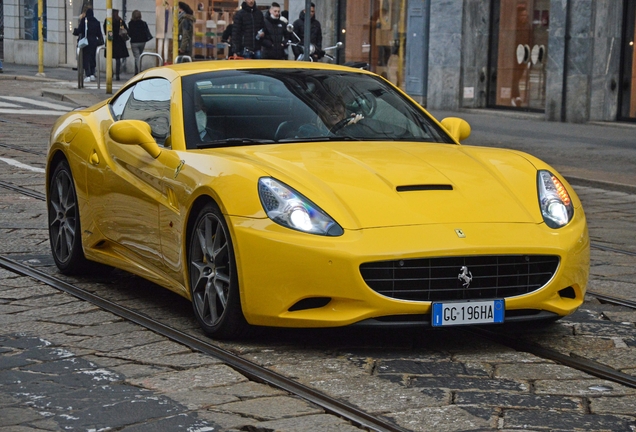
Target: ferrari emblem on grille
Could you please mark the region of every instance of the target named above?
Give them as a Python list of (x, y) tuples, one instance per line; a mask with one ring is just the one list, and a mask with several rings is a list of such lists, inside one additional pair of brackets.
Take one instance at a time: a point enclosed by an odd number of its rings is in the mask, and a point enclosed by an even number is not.
[(463, 287), (468, 288), (473, 279), (472, 275), (473, 274), (469, 271), (467, 266), (462, 266), (460, 270), (460, 274), (458, 276), (458, 280), (462, 281), (463, 283)]

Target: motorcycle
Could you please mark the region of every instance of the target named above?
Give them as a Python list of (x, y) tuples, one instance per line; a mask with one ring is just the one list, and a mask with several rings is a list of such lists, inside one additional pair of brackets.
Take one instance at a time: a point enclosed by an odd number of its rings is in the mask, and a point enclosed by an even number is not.
[[(343, 42), (337, 42), (336, 45), (322, 49), (318, 49), (315, 44), (311, 43), (309, 45), (309, 61), (313, 62), (318, 61), (324, 57), (328, 58), (330, 62), (336, 61), (334, 57), (326, 52), (326, 51), (339, 49), (343, 46)], [(300, 52), (296, 59), (297, 61), (301, 61), (305, 60), (305, 46), (301, 42), (301, 38), (295, 33), (293, 24), (288, 24), (286, 28), (287, 28), (288, 33), (292, 34), (295, 38), (296, 42), (289, 40), (286, 45), (293, 47), (297, 47)]]

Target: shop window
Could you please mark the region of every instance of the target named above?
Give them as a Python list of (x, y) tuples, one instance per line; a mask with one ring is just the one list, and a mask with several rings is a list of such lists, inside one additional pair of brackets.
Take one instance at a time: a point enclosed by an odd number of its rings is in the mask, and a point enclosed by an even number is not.
[(496, 69), (493, 82), (494, 90), (491, 94), (490, 104), (500, 106), (545, 110), (545, 79), (547, 59), (548, 35), (550, 16), (550, 0), (495, 0), (494, 4), (495, 22), (499, 26), (495, 31), (495, 42), (491, 49), (496, 52), (494, 64)]

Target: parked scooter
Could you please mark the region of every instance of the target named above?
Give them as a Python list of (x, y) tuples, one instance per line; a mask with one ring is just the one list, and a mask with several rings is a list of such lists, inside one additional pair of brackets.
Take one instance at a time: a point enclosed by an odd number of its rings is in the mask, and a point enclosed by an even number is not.
[[(317, 48), (315, 44), (310, 43), (309, 48), (309, 61), (319, 61), (324, 57), (328, 58), (330, 62), (336, 61), (334, 57), (326, 52), (326, 51), (339, 49), (343, 46), (343, 42), (337, 42), (336, 45), (322, 49)], [(296, 60), (301, 61), (305, 60), (305, 48), (304, 44), (301, 44), (301, 38), (295, 33), (293, 24), (287, 24), (287, 32), (294, 35), (296, 42), (289, 40), (286, 45), (299, 48), (300, 54), (296, 58)]]

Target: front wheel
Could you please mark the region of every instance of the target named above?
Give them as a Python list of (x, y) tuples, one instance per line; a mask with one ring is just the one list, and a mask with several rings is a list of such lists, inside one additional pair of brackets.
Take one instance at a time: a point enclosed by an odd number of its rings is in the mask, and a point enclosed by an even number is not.
[(209, 335), (216, 338), (230, 339), (245, 335), (248, 329), (248, 325), (243, 315), (241, 307), (237, 273), (233, 247), (227, 224), (218, 207), (211, 203), (201, 209), (195, 221), (188, 245), (189, 276), (194, 313), (203, 330)]
[(81, 231), (77, 196), (72, 174), (67, 161), (61, 161), (55, 168), (50, 182), (47, 206), (48, 210), (49, 236), (52, 253), (55, 262), (61, 273), (70, 275), (85, 273), (93, 264), (84, 257), (81, 241)]

